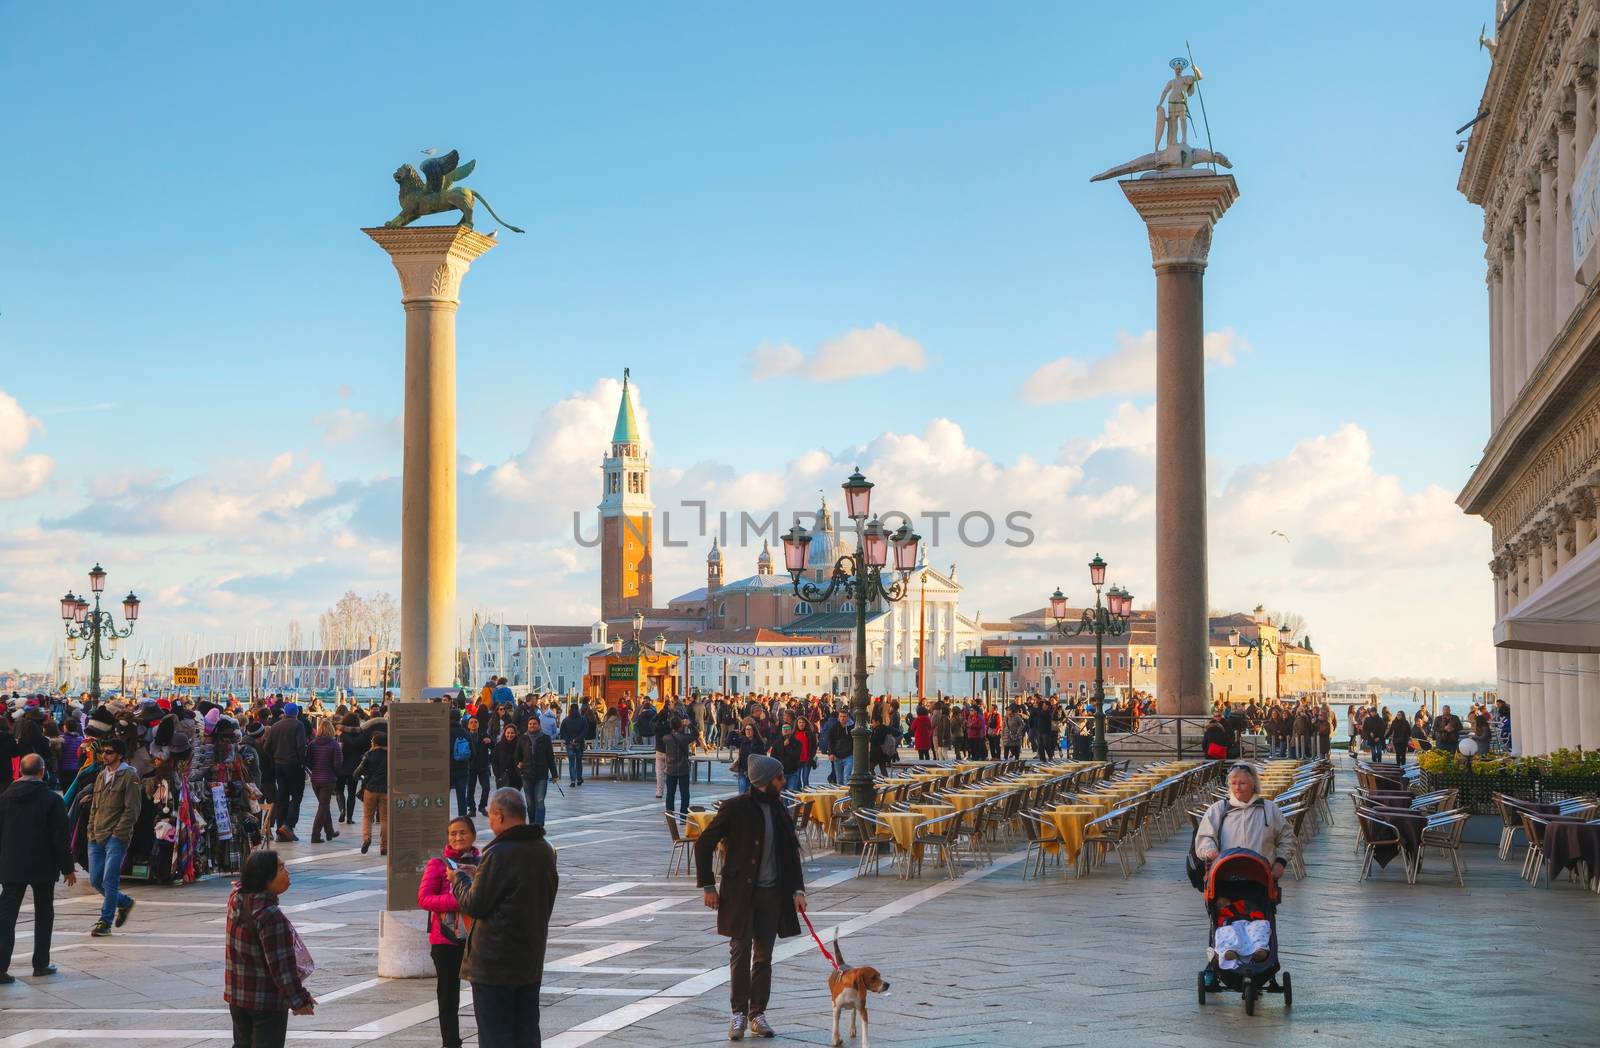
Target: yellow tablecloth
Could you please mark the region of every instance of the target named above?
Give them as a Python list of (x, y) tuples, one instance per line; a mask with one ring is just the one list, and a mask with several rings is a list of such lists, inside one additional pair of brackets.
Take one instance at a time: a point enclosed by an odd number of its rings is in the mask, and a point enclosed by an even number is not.
[(910, 810), (921, 815), (926, 819), (930, 819), (949, 814), (958, 810), (954, 805), (935, 803), (919, 804), (910, 805)]
[(1061, 805), (1053, 809), (1049, 814), (1066, 850), (1068, 860), (1075, 862), (1083, 847), (1084, 827), (1101, 813), (1094, 807), (1087, 805)]
[(847, 788), (836, 788), (814, 790), (802, 796), (812, 804), (813, 819), (818, 822), (826, 824), (830, 817), (832, 806), (838, 799), (848, 796), (849, 792)]
[(717, 813), (713, 811), (689, 811), (686, 816), (686, 829), (685, 836), (691, 839), (697, 838), (711, 822)]
[(949, 795), (949, 801), (956, 809), (964, 811), (977, 804), (985, 802), (988, 798), (986, 794), (979, 792), (963, 792)]
[(914, 840), (916, 826), (926, 820), (920, 813), (909, 811), (903, 812), (885, 812), (880, 814), (879, 818), (890, 826), (897, 847), (904, 852), (910, 849)]

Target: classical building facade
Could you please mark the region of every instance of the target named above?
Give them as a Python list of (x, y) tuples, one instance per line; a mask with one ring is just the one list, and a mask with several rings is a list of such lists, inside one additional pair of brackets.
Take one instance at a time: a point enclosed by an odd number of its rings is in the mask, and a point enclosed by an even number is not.
[(1600, 747), (1600, 543), (1596, 542), (1596, 500), (1600, 493), (1600, 299), (1595, 280), (1600, 260), (1600, 142), (1596, 135), (1596, 71), (1600, 8), (1594, 0), (1503, 0), (1498, 5), (1491, 65), (1466, 150), (1457, 189), (1483, 209), (1490, 352), (1489, 437), (1477, 468), (1456, 501), (1464, 510), (1490, 523), (1499, 694), (1512, 704), (1515, 748), (1537, 755), (1564, 747)]

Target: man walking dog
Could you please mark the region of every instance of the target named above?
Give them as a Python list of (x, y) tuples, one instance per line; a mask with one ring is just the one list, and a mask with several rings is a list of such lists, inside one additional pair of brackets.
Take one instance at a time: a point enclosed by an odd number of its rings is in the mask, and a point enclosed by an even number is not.
[[(718, 933), (730, 939), (731, 1040), (742, 1040), (747, 1030), (759, 1037), (773, 1037), (775, 1033), (765, 1017), (772, 981), (771, 959), (775, 938), (800, 935), (799, 913), (805, 913), (804, 878), (797, 835), (792, 821), (780, 798), (785, 779), (780, 761), (754, 753), (747, 760), (748, 793), (726, 800), (695, 844), (699, 885), (704, 889), (704, 905), (718, 912)], [(719, 843), (726, 846), (720, 892), (715, 884), (713, 861)]]

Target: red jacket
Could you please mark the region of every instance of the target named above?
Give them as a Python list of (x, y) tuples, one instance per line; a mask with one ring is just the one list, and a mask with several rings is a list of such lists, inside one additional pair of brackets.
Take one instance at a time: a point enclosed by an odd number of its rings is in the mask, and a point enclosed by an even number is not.
[[(418, 890), (418, 906), (429, 912), (429, 942), (433, 945), (460, 945), (444, 935), (439, 929), (439, 914), (458, 912), (458, 903), (452, 890), (448, 867), (441, 858), (433, 858), (427, 864)], [(480, 852), (475, 847), (465, 856), (473, 865), (478, 862)], [(446, 847), (444, 854), (452, 859), (463, 860), (463, 854)]]
[(920, 750), (933, 748), (933, 731), (931, 717), (924, 713), (913, 718), (911, 725), (914, 747)]

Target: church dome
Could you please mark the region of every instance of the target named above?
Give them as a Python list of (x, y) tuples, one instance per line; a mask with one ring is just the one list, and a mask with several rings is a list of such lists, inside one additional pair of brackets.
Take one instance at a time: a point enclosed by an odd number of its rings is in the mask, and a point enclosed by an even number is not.
[(707, 564), (720, 564), (722, 561), (722, 556), (719, 545), (718, 540), (714, 537), (712, 546), (707, 558)]
[(768, 542), (764, 539), (763, 548), (758, 557), (758, 565), (763, 566), (770, 566), (772, 562), (772, 558)]
[(838, 540), (825, 497), (818, 511), (818, 524), (812, 532), (812, 540), (809, 545), (806, 570), (830, 574), (840, 553)]

